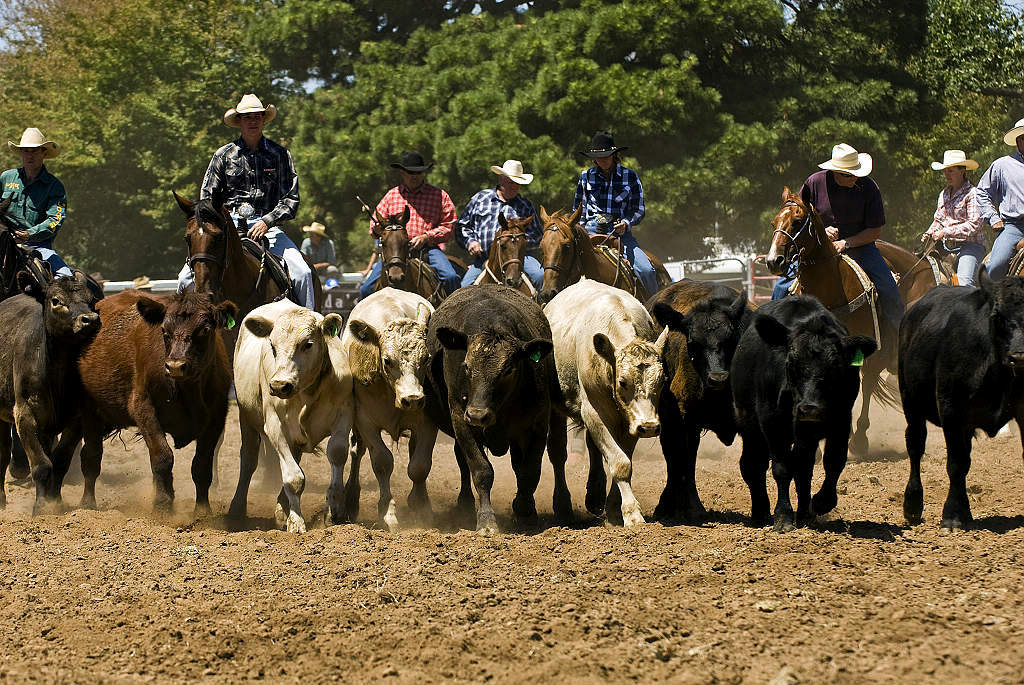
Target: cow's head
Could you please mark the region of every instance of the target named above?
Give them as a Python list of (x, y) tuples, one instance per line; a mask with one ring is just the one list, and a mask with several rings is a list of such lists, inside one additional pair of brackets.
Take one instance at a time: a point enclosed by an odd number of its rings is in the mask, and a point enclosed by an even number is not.
[(991, 313), (995, 341), (1004, 363), (1016, 370), (1024, 367), (1024, 277), (1007, 277), (995, 284), (988, 277), (984, 269), (979, 280), (983, 296), (990, 298), (992, 306)]
[(753, 323), (758, 334), (767, 345), (784, 349), (786, 357), (786, 387), (793, 399), (793, 418), (795, 422), (819, 422), (825, 420), (829, 396), (844, 384), (844, 376), (849, 369), (877, 350), (877, 343), (871, 337), (846, 335), (831, 315), (823, 313), (791, 328), (772, 317), (764, 314), (756, 314)]
[(721, 298), (709, 298), (702, 300), (687, 313), (682, 314), (666, 303), (658, 302), (653, 309), (653, 313), (660, 325), (685, 335), (688, 355), (704, 387), (713, 390), (725, 388), (728, 384), (731, 361), (743, 329), (743, 324), (748, 312), (745, 293), (740, 293), (731, 301)]
[(166, 374), (172, 378), (183, 379), (196, 377), (206, 369), (213, 357), (218, 335), (217, 329), (230, 327), (238, 311), (234, 302), (226, 301), (215, 305), (209, 294), (184, 293), (161, 299), (141, 295), (136, 303), (136, 307), (143, 319), (149, 323), (161, 327), (164, 344)]
[(275, 320), (253, 313), (244, 318), (244, 326), (248, 332), (258, 337), (266, 339), (272, 355), (271, 366), (272, 371), (268, 377), (269, 390), (272, 395), (284, 399), (291, 397), (315, 384), (323, 375), (330, 362), (327, 339), (341, 334), (343, 319), (335, 312), (322, 317), (306, 308), (297, 306), (286, 311)]
[(657, 436), (660, 432), (660, 423), (657, 412), (657, 406), (663, 383), (663, 370), (661, 357), (668, 331), (666, 328), (654, 343), (637, 338), (617, 349), (604, 333), (597, 333), (592, 337), (595, 353), (611, 367), (612, 393), (615, 401), (626, 420), (629, 432), (632, 436), (640, 438)]
[(354, 344), (349, 347), (350, 363), (354, 377), (358, 382), (368, 385), (377, 377), (383, 377), (394, 390), (395, 406), (399, 410), (416, 409), (422, 406), (424, 398), (423, 378), (428, 362), (428, 354), (426, 342), (427, 326), (430, 309), (421, 303), (417, 309), (417, 319), (401, 318), (391, 321), (379, 331), (370, 325), (358, 319), (350, 319), (348, 326), (355, 339)]
[(95, 311), (97, 298), (89, 286), (88, 279), (83, 272), (75, 269), (73, 277), (52, 279), (41, 284), (26, 271), (18, 273), (18, 288), (36, 299), (43, 305), (44, 324), (49, 337), (56, 339), (85, 339), (96, 333), (100, 326), (100, 317)]
[(514, 337), (487, 332), (477, 333), (470, 338), (464, 333), (453, 328), (439, 327), (436, 333), (438, 340), (446, 350), (466, 352), (463, 364), (463, 384), (457, 399), (464, 408), (464, 419), (471, 426), (485, 428), (494, 424), (497, 418), (496, 409), (519, 383), (528, 366), (542, 363), (545, 356), (551, 353), (553, 346), (551, 340), (539, 338), (524, 342)]

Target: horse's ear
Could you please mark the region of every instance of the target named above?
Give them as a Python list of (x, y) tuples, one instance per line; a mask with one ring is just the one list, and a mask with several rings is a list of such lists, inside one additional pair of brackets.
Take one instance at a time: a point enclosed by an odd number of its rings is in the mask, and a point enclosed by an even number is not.
[(582, 204), (569, 216), (568, 221), (569, 225), (574, 225), (578, 223), (582, 212), (583, 206)]
[(408, 204), (404, 208), (401, 219), (401, 223), (404, 227), (407, 224), (410, 218), (410, 208)]
[(176, 191), (171, 191), (177, 204), (186, 216), (190, 218), (193, 216), (194, 212), (195, 203), (192, 202), (179, 195)]
[(219, 206), (219, 212), (226, 226), (232, 226), (233, 222), (232, 218), (228, 209), (223, 204)]
[(784, 186), (782, 197), (782, 200), (784, 203), (790, 200), (794, 196), (791, 190), (788, 186)]
[(498, 217), (498, 223), (502, 229), (508, 229), (508, 221), (505, 215), (499, 212)]
[(539, 215), (543, 223), (548, 223), (550, 217), (546, 211), (545, 207), (541, 204), (539, 212)]

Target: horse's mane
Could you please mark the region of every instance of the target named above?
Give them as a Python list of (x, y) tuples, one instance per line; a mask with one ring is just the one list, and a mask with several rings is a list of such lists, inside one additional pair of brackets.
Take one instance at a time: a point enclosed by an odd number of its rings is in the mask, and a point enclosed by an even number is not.
[(195, 217), (197, 225), (207, 223), (212, 224), (218, 228), (223, 228), (224, 219), (218, 208), (214, 206), (212, 199), (200, 199), (195, 205)]

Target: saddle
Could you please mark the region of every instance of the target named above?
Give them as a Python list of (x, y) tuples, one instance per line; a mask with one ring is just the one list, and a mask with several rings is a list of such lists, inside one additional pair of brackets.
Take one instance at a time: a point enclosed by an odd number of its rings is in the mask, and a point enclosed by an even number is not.
[(642, 302), (646, 301), (647, 293), (628, 260), (621, 251), (621, 244), (617, 237), (612, 234), (591, 234), (589, 237), (596, 252), (611, 263), (616, 266), (617, 272), (612, 285), (617, 288), (620, 283), (629, 284), (627, 290)]
[(301, 305), (291, 279), (286, 262), (280, 257), (272, 253), (269, 249), (269, 242), (264, 236), (259, 243), (241, 234), (241, 242), (244, 250), (251, 255), (261, 261), (260, 274), (257, 281), (257, 288), (265, 273), (278, 287), (283, 296), (296, 303)]

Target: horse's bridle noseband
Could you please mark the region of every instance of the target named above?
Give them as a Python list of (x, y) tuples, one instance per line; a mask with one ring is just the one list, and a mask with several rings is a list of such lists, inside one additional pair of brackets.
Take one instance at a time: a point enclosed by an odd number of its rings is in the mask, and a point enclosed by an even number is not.
[[(495, 242), (500, 243), (508, 241), (512, 241), (514, 246), (520, 239), (525, 239), (526, 233), (521, 231), (519, 232), (500, 234), (495, 238)], [(517, 257), (506, 260), (499, 265), (501, 279), (505, 279), (505, 272), (508, 266), (512, 264), (519, 264), (521, 272), (523, 268), (523, 258)]]
[[(402, 267), (404, 271), (407, 267), (408, 259), (397, 256), (391, 258), (384, 262), (383, 259), (383, 244), (381, 243), (378, 250), (379, 255), (382, 261), (382, 269), (389, 269), (393, 267)], [(380, 229), (389, 232), (393, 231), (406, 230), (406, 226), (394, 223), (387, 223), (389, 224), (379, 225)]]
[[(567, 225), (567, 229), (570, 233), (570, 238), (574, 251), (574, 258), (582, 264), (583, 249), (579, 242), (579, 238), (576, 232), (571, 225)], [(555, 271), (556, 274), (568, 269), (555, 264), (544, 264), (542, 269)], [(544, 227), (544, 231), (554, 231), (561, 232), (563, 228), (554, 222), (552, 222)]]
[[(807, 209), (806, 217), (798, 229), (792, 234), (781, 228), (775, 228), (773, 232), (773, 241), (775, 235), (780, 234), (785, 235), (790, 241), (785, 248), (784, 259), (787, 266), (792, 264), (794, 260), (799, 257), (802, 259), (801, 254), (805, 248), (797, 246), (797, 239), (811, 226), (812, 218), (812, 211)], [(783, 203), (783, 208), (789, 207), (796, 208), (804, 208), (799, 204), (791, 200)]]

